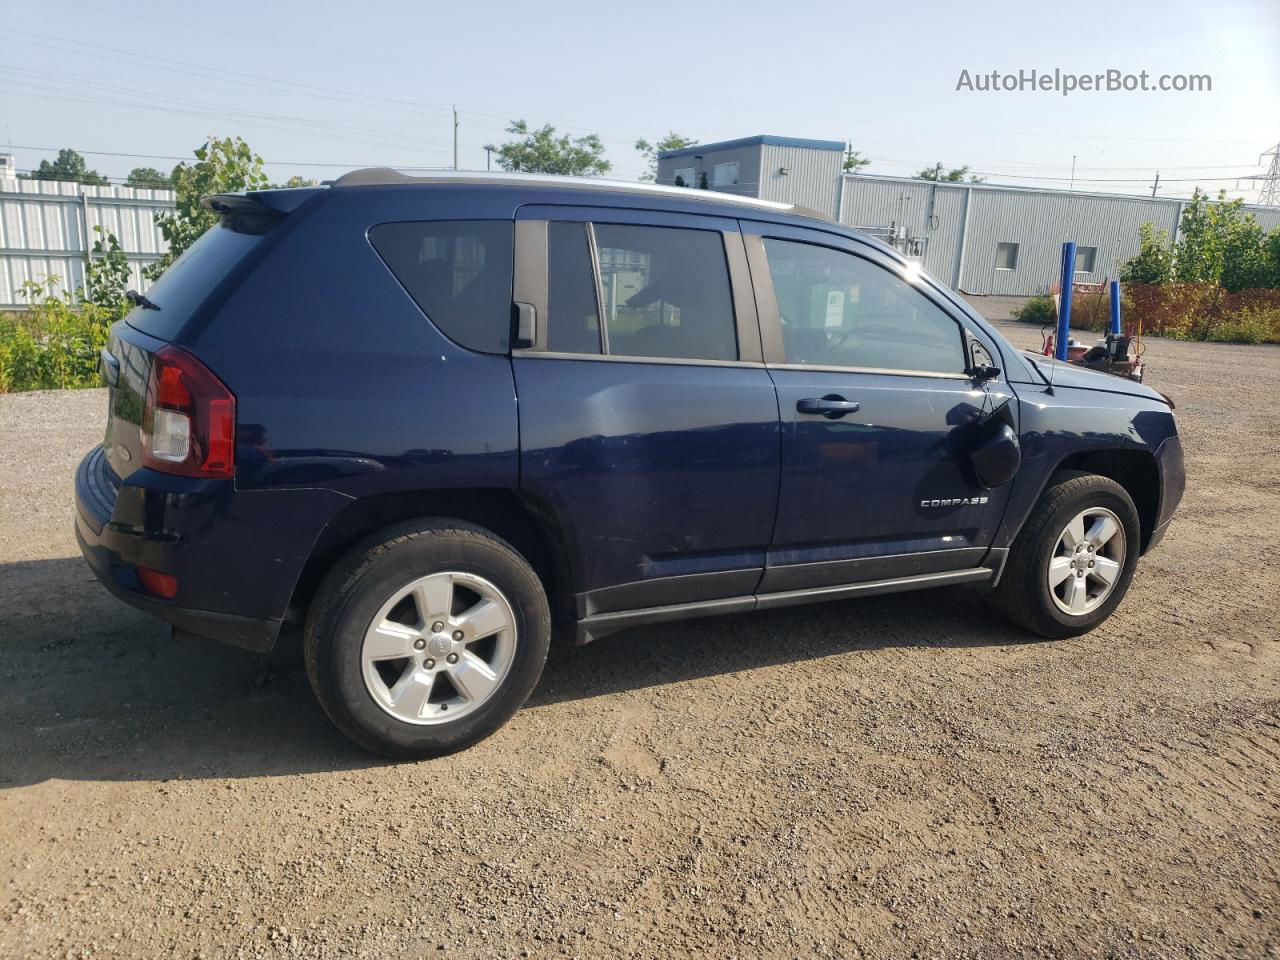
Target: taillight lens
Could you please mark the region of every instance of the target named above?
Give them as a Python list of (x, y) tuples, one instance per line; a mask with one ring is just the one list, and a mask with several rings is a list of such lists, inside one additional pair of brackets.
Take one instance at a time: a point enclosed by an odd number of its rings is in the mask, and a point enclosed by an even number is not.
[(191, 354), (175, 346), (165, 346), (154, 354), (143, 417), (143, 460), (145, 465), (159, 471), (193, 477), (229, 477), (233, 475), (234, 461), (235, 397), (213, 373)]

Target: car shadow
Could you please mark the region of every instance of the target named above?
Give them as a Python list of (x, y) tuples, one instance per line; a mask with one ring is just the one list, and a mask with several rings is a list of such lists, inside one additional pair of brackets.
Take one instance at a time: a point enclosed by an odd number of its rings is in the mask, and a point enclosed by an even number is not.
[[(354, 747), (333, 728), (311, 694), (297, 642), (285, 642), (269, 655), (258, 655), (212, 642), (173, 640), (165, 626), (115, 599), (95, 579), (80, 557), (7, 563), (0, 567), (0, 790), (55, 778), (85, 780), (167, 780), (269, 776), (378, 767), (386, 763)], [(983, 599), (974, 590), (948, 589), (637, 628), (580, 648), (557, 647), (527, 708), (537, 709), (555, 704), (857, 650), (1000, 645), (1025, 642), (1027, 636), (993, 620)]]

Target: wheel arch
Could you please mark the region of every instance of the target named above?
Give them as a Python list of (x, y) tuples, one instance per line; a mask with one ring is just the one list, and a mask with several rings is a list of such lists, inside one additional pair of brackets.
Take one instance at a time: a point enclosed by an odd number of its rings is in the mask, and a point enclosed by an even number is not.
[(302, 624), (318, 587), (333, 564), (357, 543), (379, 530), (407, 520), (437, 518), (466, 521), (489, 530), (511, 544), (533, 567), (546, 591), (554, 620), (573, 617), (572, 600), (576, 575), (562, 530), (551, 508), (527, 494), (504, 488), (405, 491), (369, 496), (352, 501), (330, 519), (313, 546), (296, 583), (285, 616), (286, 623)]
[(1146, 553), (1159, 515), (1161, 494), (1159, 469), (1154, 454), (1150, 451), (1134, 449), (1102, 449), (1072, 453), (1057, 464), (1044, 485), (1045, 490), (1052, 483), (1055, 475), (1067, 470), (1081, 471), (1109, 478), (1123, 487), (1133, 501), (1139, 516), (1141, 540), (1139, 553)]

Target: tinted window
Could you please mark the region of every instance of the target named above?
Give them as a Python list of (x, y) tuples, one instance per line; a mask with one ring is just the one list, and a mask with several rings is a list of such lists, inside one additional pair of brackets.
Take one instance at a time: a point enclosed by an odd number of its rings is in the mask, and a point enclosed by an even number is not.
[(382, 224), (369, 231), (371, 242), (388, 267), (431, 321), (452, 340), (470, 349), (491, 353), (508, 352), (511, 317), (513, 223), (509, 221), (438, 221)]
[(659, 227), (601, 224), (595, 226), (608, 354), (629, 356), (721, 360), (738, 359), (735, 324), (723, 240), (718, 232)]
[(549, 351), (601, 354), (601, 341), (597, 310), (597, 298), (586, 223), (553, 223), (548, 224), (548, 300), (549, 322), (547, 347)]
[(853, 254), (814, 245), (771, 239), (764, 240), (782, 324), (785, 357), (788, 363), (959, 373), (965, 369), (963, 342), (958, 324), (911, 285), (887, 269)]
[(173, 340), (185, 323), (218, 284), (263, 239), (260, 232), (244, 232), (233, 228), (224, 220), (209, 229), (165, 270), (157, 282), (146, 291), (148, 298), (158, 306), (159, 310), (134, 309), (129, 317), (129, 325), (160, 339)]

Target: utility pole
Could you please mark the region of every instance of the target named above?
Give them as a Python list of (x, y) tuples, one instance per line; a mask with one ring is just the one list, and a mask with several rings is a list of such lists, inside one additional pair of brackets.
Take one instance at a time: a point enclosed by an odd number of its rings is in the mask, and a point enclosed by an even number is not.
[(458, 131), (459, 123), (456, 105), (452, 106), (453, 120), (453, 168), (456, 172), (458, 168)]
[(491, 158), (493, 147), (491, 146), (485, 146), (486, 158), (486, 171), (491, 171)]
[(1073, 192), (1077, 157), (1073, 154), (1072, 158), (1071, 173), (1069, 189), (1069, 192)]
[(935, 176), (934, 181), (937, 182), (941, 181), (942, 166), (941, 162), (937, 162), (935, 168)]
[(1155, 175), (1155, 179), (1153, 185), (1151, 196), (1154, 198), (1157, 194), (1160, 178), (1160, 174), (1158, 170)]

